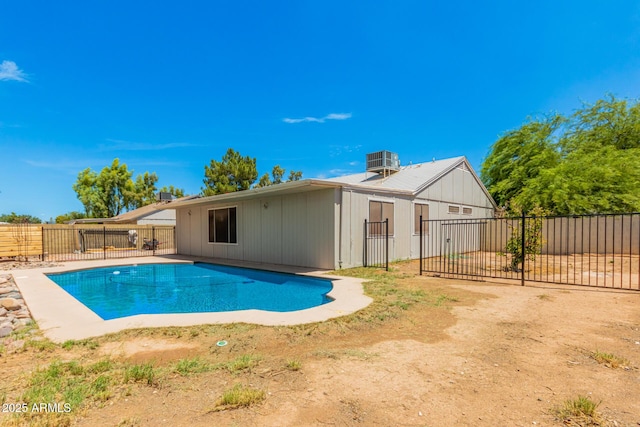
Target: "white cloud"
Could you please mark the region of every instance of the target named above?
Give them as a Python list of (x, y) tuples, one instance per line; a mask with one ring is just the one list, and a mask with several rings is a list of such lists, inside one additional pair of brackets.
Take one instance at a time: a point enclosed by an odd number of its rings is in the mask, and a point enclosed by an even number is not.
[(18, 68), (16, 63), (12, 61), (4, 60), (0, 65), (0, 81), (7, 80), (13, 80), (23, 82), (28, 82), (26, 75), (23, 71)]
[(332, 113), (320, 118), (313, 117), (295, 118), (285, 118), (282, 120), (286, 123), (295, 123), (310, 122), (323, 123), (327, 120), (344, 120), (348, 119), (352, 117), (352, 113)]

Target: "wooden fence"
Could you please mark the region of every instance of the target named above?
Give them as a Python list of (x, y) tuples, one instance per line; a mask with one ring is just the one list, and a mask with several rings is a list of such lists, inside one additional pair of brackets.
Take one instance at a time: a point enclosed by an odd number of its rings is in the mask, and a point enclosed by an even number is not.
[(23, 224), (11, 224), (9, 225), (0, 225), (0, 257), (19, 257), (42, 256), (43, 252), (42, 239), (42, 226)]
[[(0, 225), (0, 258), (27, 258), (38, 257), (42, 259), (59, 258), (58, 255), (78, 255), (63, 259), (84, 259), (83, 254), (107, 251), (120, 251), (123, 255), (141, 255), (136, 252), (152, 249), (154, 253), (159, 249), (168, 253), (175, 250), (174, 243), (174, 226), (162, 226), (123, 224), (94, 225), (90, 224), (75, 225), (53, 224), (30, 225), (26, 224)], [(122, 250), (127, 249), (126, 254)], [(129, 234), (134, 233), (135, 237)], [(155, 244), (151, 243), (156, 240)]]

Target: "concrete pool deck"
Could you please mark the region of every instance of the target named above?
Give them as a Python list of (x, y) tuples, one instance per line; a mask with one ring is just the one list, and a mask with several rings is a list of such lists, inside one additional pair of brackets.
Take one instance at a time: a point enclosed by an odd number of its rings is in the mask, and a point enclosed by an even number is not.
[[(65, 262), (55, 267), (49, 267), (0, 271), (0, 273), (12, 275), (33, 318), (46, 337), (55, 342), (84, 339), (135, 328), (178, 326), (189, 326), (205, 324), (246, 323), (270, 326), (313, 323), (347, 315), (366, 307), (373, 301), (363, 293), (362, 279), (328, 275), (321, 271), (287, 266), (240, 262), (207, 258), (176, 256), (156, 256), (150, 257)], [(111, 266), (156, 263), (177, 263), (204, 262), (326, 278), (333, 280), (333, 289), (327, 294), (333, 301), (323, 305), (293, 312), (274, 312), (259, 310), (248, 310), (225, 312), (165, 314), (145, 314), (109, 320), (104, 320), (49, 279), (45, 274)]]

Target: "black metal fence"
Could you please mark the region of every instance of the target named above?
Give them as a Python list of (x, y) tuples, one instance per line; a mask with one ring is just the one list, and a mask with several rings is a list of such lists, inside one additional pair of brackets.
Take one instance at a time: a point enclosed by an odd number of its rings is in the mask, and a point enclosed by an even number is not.
[(421, 220), (420, 247), (420, 272), (451, 278), (481, 279), (486, 278), (517, 279), (523, 284), (528, 281), (640, 290), (640, 213), (628, 214), (502, 218), (451, 220)]
[(53, 261), (66, 261), (131, 257), (163, 254), (176, 254), (175, 226), (137, 226), (133, 225), (120, 227), (106, 226), (99, 226), (81, 227), (75, 226), (43, 227), (42, 232), (42, 241), (43, 259)]
[(388, 219), (380, 222), (368, 222), (365, 218), (364, 222), (363, 265), (366, 267), (384, 267), (388, 272), (389, 256), (389, 224)]

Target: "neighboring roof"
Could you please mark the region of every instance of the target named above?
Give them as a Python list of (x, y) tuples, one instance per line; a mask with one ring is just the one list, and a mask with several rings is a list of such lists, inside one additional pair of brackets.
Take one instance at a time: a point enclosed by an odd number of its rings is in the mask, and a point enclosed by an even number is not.
[(326, 179), (308, 179), (224, 194), (217, 195), (163, 206), (162, 209), (178, 208), (183, 206), (253, 198), (274, 193), (282, 194), (311, 191), (323, 188), (342, 187), (397, 194), (416, 195), (430, 185), (455, 168), (460, 167), (470, 172), (494, 206), (494, 201), (464, 156), (404, 166), (398, 171), (386, 176), (370, 172), (366, 172)]
[(187, 196), (169, 201), (156, 202), (121, 214), (111, 218), (89, 218), (77, 219), (69, 222), (70, 224), (83, 223), (131, 223), (148, 216), (157, 211), (162, 210), (169, 204), (181, 202), (194, 199), (201, 196), (195, 195), (193, 196)]

